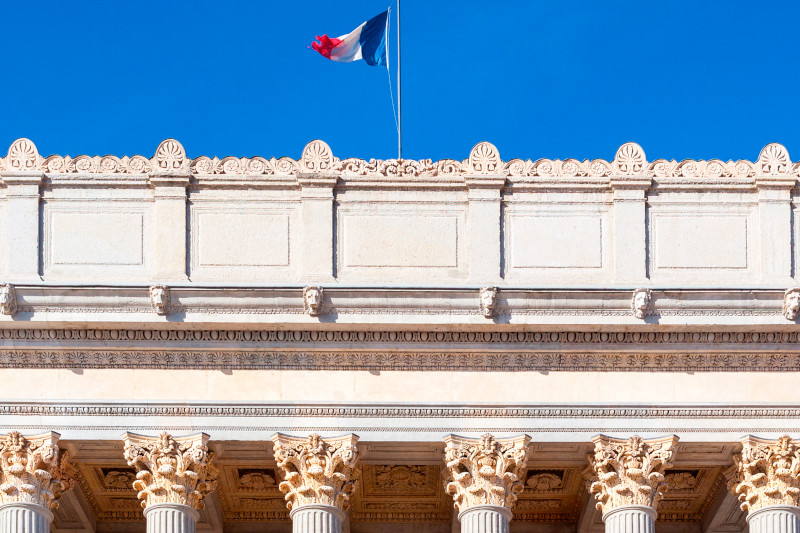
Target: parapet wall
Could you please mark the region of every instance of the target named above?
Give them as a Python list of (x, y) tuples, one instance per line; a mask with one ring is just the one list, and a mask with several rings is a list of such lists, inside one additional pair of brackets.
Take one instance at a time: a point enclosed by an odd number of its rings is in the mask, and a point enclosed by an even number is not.
[[(518, 288), (566, 289), (749, 289), (769, 291), (770, 313), (780, 315), (782, 290), (796, 285), (797, 183), (800, 167), (780, 144), (766, 145), (756, 161), (648, 161), (637, 143), (623, 144), (613, 160), (502, 160), (493, 144), (479, 142), (464, 161), (337, 159), (323, 141), (312, 141), (299, 158), (187, 158), (182, 144), (170, 139), (160, 144), (154, 157), (40, 156), (33, 142), (23, 138), (13, 143), (6, 158), (0, 158), (0, 279), (20, 286), (115, 286), (145, 287), (158, 282), (175, 287), (260, 288), (317, 285), (333, 288), (411, 288), (476, 289), (482, 287)], [(619, 304), (626, 310), (630, 296), (627, 291)], [(431, 296), (441, 306), (442, 295)]]

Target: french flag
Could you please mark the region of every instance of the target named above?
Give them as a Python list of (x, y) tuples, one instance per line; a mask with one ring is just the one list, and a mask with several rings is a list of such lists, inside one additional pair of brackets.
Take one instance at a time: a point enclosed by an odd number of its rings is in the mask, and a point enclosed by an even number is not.
[(362, 59), (369, 65), (387, 66), (386, 44), (388, 29), (388, 10), (363, 23), (350, 33), (336, 38), (329, 38), (326, 34), (315, 38), (320, 42), (313, 42), (312, 48), (328, 59), (339, 62), (351, 62)]

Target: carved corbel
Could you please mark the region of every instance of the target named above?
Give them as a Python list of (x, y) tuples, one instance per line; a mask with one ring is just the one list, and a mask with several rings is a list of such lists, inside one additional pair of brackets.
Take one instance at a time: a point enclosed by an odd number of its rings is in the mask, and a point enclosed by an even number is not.
[(776, 441), (761, 439), (749, 436), (742, 440), (742, 452), (733, 456), (734, 465), (727, 473), (729, 490), (739, 499), (742, 511), (752, 512), (768, 506), (779, 505), (800, 506), (800, 446), (787, 435)]
[(596, 508), (604, 514), (618, 507), (630, 505), (649, 506), (655, 511), (667, 487), (664, 471), (672, 466), (675, 454), (675, 446), (678, 440), (676, 436), (644, 440), (637, 436), (626, 439), (616, 439), (604, 436), (598, 436), (592, 439), (595, 444), (594, 453), (588, 456), (589, 465), (584, 474), (590, 485), (589, 494), (594, 494), (597, 500)]
[(17, 299), (14, 285), (8, 283), (0, 285), (0, 313), (13, 317), (17, 309)]
[(170, 299), (170, 290), (168, 286), (160, 284), (150, 286), (149, 291), (150, 298), (153, 311), (160, 315), (166, 315), (168, 311)]
[(652, 294), (650, 289), (641, 288), (634, 291), (631, 301), (631, 309), (634, 316), (638, 319), (644, 319), (649, 314), (652, 309)]
[(800, 312), (800, 288), (789, 288), (784, 292), (783, 303), (783, 315), (787, 320), (794, 321)]
[(304, 310), (308, 315), (316, 317), (321, 313), (323, 294), (323, 288), (318, 286), (306, 286), (303, 290), (303, 298)]
[(485, 287), (480, 290), (480, 294), (479, 303), (481, 311), (485, 317), (490, 318), (495, 316), (498, 299), (498, 291), (497, 287)]
[(197, 510), (204, 509), (204, 498), (216, 489), (219, 472), (212, 462), (214, 455), (207, 447), (209, 436), (203, 433), (177, 439), (164, 432), (158, 437), (148, 437), (128, 432), (123, 435), (124, 447), (124, 457), (129, 465), (137, 470), (136, 479), (133, 483), (133, 487), (137, 492), (143, 508), (160, 503), (174, 503), (187, 505)]
[(528, 449), (530, 437), (526, 435), (505, 439), (496, 439), (491, 435), (487, 434), (479, 439), (473, 439), (451, 435), (445, 438), (444, 460), (447, 468), (447, 477), (445, 483), (445, 492), (454, 498), (454, 506), (460, 513), (476, 505), (491, 505), (503, 507), (511, 511), (524, 487), (522, 480), (527, 469)]
[(18, 432), (12, 432), (0, 438), (0, 470), (2, 474), (2, 483), (0, 483), (0, 504), (17, 503), (33, 503), (51, 510), (58, 508), (58, 500), (64, 492), (74, 486), (74, 467), (69, 463), (67, 452), (60, 453), (57, 443), (60, 435), (54, 432), (31, 436), (23, 436)]
[(273, 436), (274, 454), (281, 479), (279, 488), (284, 494), (290, 511), (305, 505), (316, 504), (335, 506), (345, 512), (349, 507), (349, 499), (355, 488), (355, 468), (359, 455), (356, 445), (358, 438), (355, 434), (323, 440), (319, 435), (313, 434), (306, 438), (292, 437), (278, 433)]

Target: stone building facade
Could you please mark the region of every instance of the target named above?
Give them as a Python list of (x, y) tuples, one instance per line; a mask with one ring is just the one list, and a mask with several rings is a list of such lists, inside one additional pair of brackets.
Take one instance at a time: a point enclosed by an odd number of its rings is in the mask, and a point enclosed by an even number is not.
[(572, 533), (795, 533), (800, 524), (800, 403), (796, 399), (800, 366), (797, 199), (800, 168), (781, 145), (768, 144), (754, 161), (648, 161), (640, 146), (625, 143), (611, 160), (503, 160), (494, 146), (480, 142), (463, 161), (337, 159), (321, 140), (307, 144), (299, 159), (188, 157), (178, 141), (163, 141), (153, 157), (41, 156), (32, 141), (19, 139), (0, 160), (0, 310), (0, 533), (195, 533), (368, 533)]

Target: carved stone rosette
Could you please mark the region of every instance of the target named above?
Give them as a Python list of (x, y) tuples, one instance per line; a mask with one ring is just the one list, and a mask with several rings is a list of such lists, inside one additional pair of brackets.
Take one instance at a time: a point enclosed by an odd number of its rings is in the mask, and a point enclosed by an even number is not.
[(590, 493), (595, 495), (598, 502), (595, 507), (605, 515), (616, 508), (624, 506), (643, 506), (656, 510), (659, 502), (663, 497), (663, 492), (667, 487), (665, 480), (664, 471), (672, 466), (675, 454), (675, 446), (678, 440), (676, 436), (644, 440), (637, 436), (626, 439), (616, 439), (600, 435), (593, 438), (595, 445), (594, 453), (588, 456), (589, 466), (584, 473), (590, 483)]
[(278, 433), (272, 437), (274, 445), (274, 453), (280, 475), (282, 480), (278, 487), (285, 495), (287, 506), (291, 511), (306, 505), (324, 505), (333, 506), (343, 511), (349, 509), (349, 499), (355, 488), (354, 471), (359, 455), (356, 445), (358, 437), (352, 434), (340, 437), (322, 439), (317, 433), (305, 438), (292, 437)]
[(203, 433), (187, 437), (175, 438), (164, 432), (158, 438), (139, 435), (128, 432), (123, 435), (124, 447), (124, 456), (129, 466), (134, 467), (137, 471), (136, 479), (133, 483), (133, 488), (137, 490), (143, 508), (156, 504), (183, 504), (199, 510), (204, 508), (203, 499), (216, 488), (219, 471), (212, 463), (214, 454), (208, 450), (207, 444), (209, 436)]
[(0, 504), (24, 503), (40, 505), (48, 510), (59, 508), (57, 501), (65, 491), (74, 486), (73, 470), (68, 461), (67, 452), (60, 454), (57, 444), (60, 434), (52, 432), (31, 436), (23, 436), (17, 432), (12, 432), (0, 438), (0, 469), (2, 473), (2, 483), (0, 483)]
[(760, 439), (750, 436), (742, 440), (743, 450), (733, 456), (734, 465), (728, 473), (728, 488), (740, 501), (742, 510), (752, 513), (765, 507), (779, 505), (800, 506), (800, 446), (787, 435), (776, 441)]
[(454, 507), (461, 513), (472, 507), (489, 505), (503, 507), (511, 511), (524, 487), (522, 479), (527, 468), (529, 436), (525, 435), (506, 439), (496, 439), (491, 435), (487, 434), (479, 439), (473, 439), (452, 435), (445, 437), (444, 458), (447, 470), (445, 491), (454, 498)]

